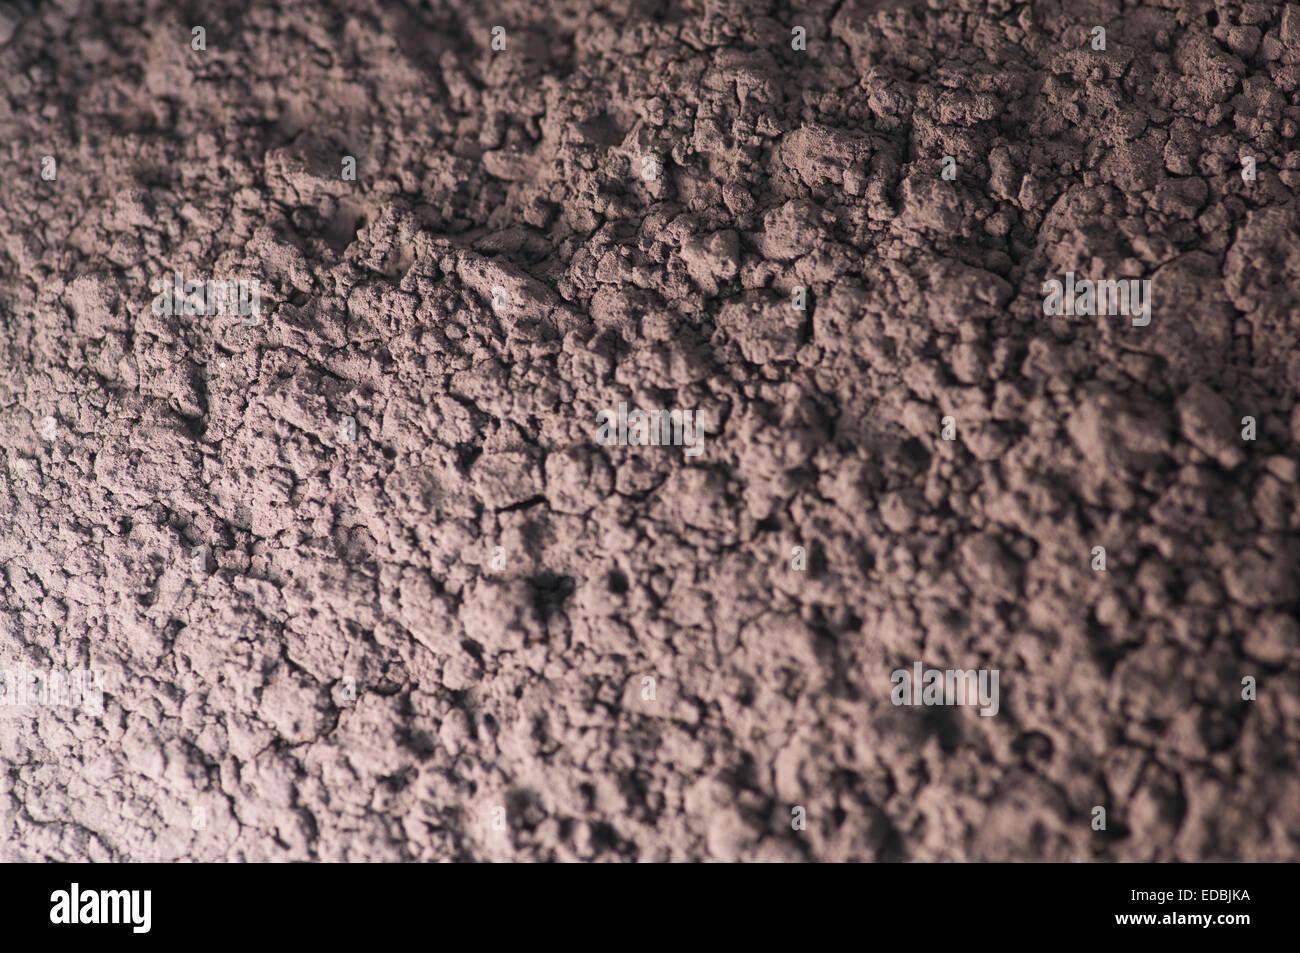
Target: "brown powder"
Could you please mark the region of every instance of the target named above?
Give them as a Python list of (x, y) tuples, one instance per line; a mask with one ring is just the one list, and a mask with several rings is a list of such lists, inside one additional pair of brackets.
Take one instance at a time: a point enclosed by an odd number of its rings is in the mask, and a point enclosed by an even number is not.
[[(168, 4), (21, 3), (0, 18), (0, 133), (7, 176), (0, 231), (0, 667), (104, 671), (104, 714), (63, 707), (0, 709), (0, 860), (1296, 860), (1300, 841), (1300, 629), (1296, 624), (1300, 169), (1300, 12), (1291, 4), (1128, 3), (654, 2), (571, 3), (291, 4), (277, 12), (217, 2), (194, 24)], [(1045, 317), (1042, 284), (1070, 272), (1094, 280), (1152, 279), (1151, 325), (1105, 315)], [(999, 671), (1000, 708), (893, 705), (891, 672), (924, 668)], [(619, 406), (698, 411), (704, 450), (598, 443), (596, 414)], [(187, 281), (259, 281), (260, 318), (154, 313), (152, 282), (178, 271)]]

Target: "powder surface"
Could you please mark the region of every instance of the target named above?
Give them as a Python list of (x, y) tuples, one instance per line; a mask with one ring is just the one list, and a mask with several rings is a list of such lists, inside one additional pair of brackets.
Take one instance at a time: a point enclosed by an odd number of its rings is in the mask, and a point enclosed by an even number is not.
[[(19, 2), (0, 15), (0, 157), (0, 669), (102, 670), (103, 714), (66, 706), (0, 708), (0, 860), (1300, 860), (1300, 628), (1296, 613), (1300, 351), (1300, 6), (1274, 3), (1137, 2), (522, 2), (208, 4), (194, 23), (169, 3)], [(998, 671), (999, 709), (893, 704), (891, 672), (923, 668)], [(1150, 280), (1150, 325), (1107, 314), (1045, 315), (1044, 282)], [(178, 280), (259, 282), (256, 315), (156, 313), (157, 287)], [(599, 440), (597, 414), (689, 410), (703, 449)]]

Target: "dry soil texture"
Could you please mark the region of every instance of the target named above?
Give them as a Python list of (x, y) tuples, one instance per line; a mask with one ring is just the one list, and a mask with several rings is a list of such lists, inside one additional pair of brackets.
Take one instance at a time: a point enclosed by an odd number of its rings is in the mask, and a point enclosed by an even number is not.
[[(646, 2), (40, 3), (24, 0), (0, 11), (0, 660), (5, 668), (103, 671), (105, 706), (0, 709), (0, 857), (10, 860), (1294, 860), (1300, 857), (1300, 631), (1296, 621), (1300, 356), (1300, 6), (1250, 2)], [(999, 712), (892, 704), (891, 672), (915, 664), (1000, 672)], [(1065, 276), (1152, 281), (1152, 320), (1043, 314), (1043, 282)], [(260, 282), (258, 321), (154, 312), (154, 281), (173, 275)], [(596, 413), (618, 405), (698, 411), (704, 448), (600, 445)]]

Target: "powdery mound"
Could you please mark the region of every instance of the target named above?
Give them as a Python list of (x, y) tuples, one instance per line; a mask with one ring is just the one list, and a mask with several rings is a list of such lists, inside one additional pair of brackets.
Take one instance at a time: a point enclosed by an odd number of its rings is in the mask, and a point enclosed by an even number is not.
[[(24, 3), (0, 18), (0, 141), (9, 143), (0, 227), (0, 646), (6, 666), (105, 670), (105, 714), (58, 708), (0, 712), (0, 857), (9, 860), (544, 860), (1294, 860), (1300, 857), (1300, 629), (1296, 621), (1299, 157), (1300, 7), (1260, 3), (1103, 3), (675, 2), (424, 4), (205, 5), (206, 52), (171, 4)], [(1153, 279), (1153, 320), (1043, 317), (1041, 283), (1067, 273)], [(890, 672), (925, 666), (1000, 670), (1001, 710), (894, 707)], [(179, 270), (187, 278), (261, 281), (261, 321), (153, 314), (151, 282)], [(596, 413), (618, 406), (699, 410), (705, 450), (597, 445)], [(1257, 181), (1241, 179), (1242, 157), (1258, 157)], [(57, 180), (39, 177), (43, 155), (57, 157)]]

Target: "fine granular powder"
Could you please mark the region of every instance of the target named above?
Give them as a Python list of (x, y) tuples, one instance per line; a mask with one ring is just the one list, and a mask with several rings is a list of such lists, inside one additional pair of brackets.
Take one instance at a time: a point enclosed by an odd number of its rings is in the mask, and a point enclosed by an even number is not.
[(1300, 5), (1268, 2), (916, 2), (704, 0), (206, 3), (190, 12), (171, 3), (17, 2), (0, 10), (0, 669), (99, 674), (103, 709), (55, 702), (0, 705), (0, 860), (1179, 860), (1300, 860), (1300, 626), (1298, 619), (1300, 384)]

